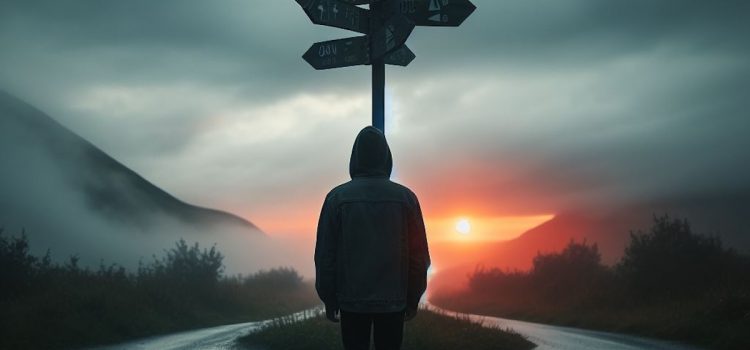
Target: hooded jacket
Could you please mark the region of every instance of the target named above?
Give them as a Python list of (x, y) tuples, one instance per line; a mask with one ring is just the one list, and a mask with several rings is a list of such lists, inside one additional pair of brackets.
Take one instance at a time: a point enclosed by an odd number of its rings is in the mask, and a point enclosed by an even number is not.
[(326, 196), (319, 219), (315, 252), (316, 278), (316, 289), (320, 298), (327, 306), (351, 312), (398, 312), (407, 308), (416, 309), (419, 301), (426, 288), (426, 276), (430, 261), (422, 214), (416, 195), (406, 187), (391, 181), (392, 157), (383, 133), (372, 127), (366, 127), (358, 135), (353, 147), (349, 169), (352, 180), (335, 188)]

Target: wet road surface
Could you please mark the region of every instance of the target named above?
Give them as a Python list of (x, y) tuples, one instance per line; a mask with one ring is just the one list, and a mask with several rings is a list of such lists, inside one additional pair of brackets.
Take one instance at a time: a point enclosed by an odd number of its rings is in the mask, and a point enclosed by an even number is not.
[[(476, 321), (480, 321), (487, 325), (492, 325), (512, 329), (521, 334), (537, 345), (537, 350), (697, 350), (698, 348), (677, 343), (645, 338), (622, 334), (548, 325), (491, 317), (443, 311), (448, 314), (466, 317)], [(200, 349), (215, 350), (243, 349), (236, 343), (236, 339), (250, 332), (257, 330), (269, 321), (261, 321), (221, 326), (141, 339), (110, 346), (93, 348), (97, 350), (124, 350), (128, 349), (159, 350), (196, 350)], [(300, 319), (309, 317), (319, 310), (313, 309), (290, 316)], [(261, 349), (245, 349), (249, 350), (263, 350)], [(441, 310), (431, 306), (429, 308)]]

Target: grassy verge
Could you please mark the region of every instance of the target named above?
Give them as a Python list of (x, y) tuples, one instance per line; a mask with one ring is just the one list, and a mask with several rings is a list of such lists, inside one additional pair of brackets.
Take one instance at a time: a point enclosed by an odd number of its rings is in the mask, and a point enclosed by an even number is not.
[[(406, 323), (402, 350), (434, 350), (449, 349), (482, 350), (486, 349), (501, 350), (513, 350), (532, 349), (535, 345), (520, 335), (512, 331), (491, 327), (462, 318), (457, 318), (426, 309), (422, 309), (414, 320)], [(340, 338), (339, 325), (326, 320), (322, 314), (300, 321), (287, 318), (278, 319), (259, 331), (239, 339), (239, 344), (249, 349), (259, 346), (269, 350), (317, 350), (321, 349), (336, 350), (343, 350)]]
[(631, 334), (641, 336), (685, 342), (714, 349), (741, 350), (750, 349), (750, 318), (729, 320), (714, 314), (729, 312), (725, 306), (700, 304), (689, 301), (676, 301), (645, 305), (611, 305), (598, 308), (583, 307), (557, 308), (553, 309), (542, 306), (523, 309), (505, 302), (484, 298), (472, 293), (468, 293), (449, 297), (433, 298), (431, 302), (447, 310), (489, 316), (493, 316), (539, 323)]
[(312, 284), (304, 281), (294, 269), (281, 268), (264, 271), (248, 276), (223, 276), (223, 255), (214, 249), (201, 249), (196, 245), (190, 246), (182, 241), (149, 264), (144, 264), (134, 273), (116, 265), (102, 266), (98, 269), (79, 266), (74, 256), (65, 264), (53, 263), (49, 256), (37, 257), (30, 255), (26, 236), (6, 238), (0, 229), (0, 327), (0, 349), (65, 349), (119, 342), (140, 337), (223, 324), (251, 321), (276, 317), (312, 307), (318, 303)]

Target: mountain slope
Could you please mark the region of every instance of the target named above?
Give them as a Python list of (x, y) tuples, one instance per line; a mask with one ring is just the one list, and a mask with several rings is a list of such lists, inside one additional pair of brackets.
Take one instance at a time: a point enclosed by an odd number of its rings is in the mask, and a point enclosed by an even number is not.
[[(148, 224), (150, 217), (155, 214), (168, 215), (190, 224), (206, 225), (221, 224), (230, 224), (258, 231), (257, 227), (246, 220), (231, 214), (216, 210), (198, 207), (181, 201), (143, 178), (90, 143), (61, 125), (40, 111), (0, 91), (0, 123), (3, 139), (7, 141), (9, 137), (8, 132), (12, 131), (27, 135), (26, 142), (35, 142), (43, 145), (56, 163), (67, 172), (72, 185), (84, 192), (91, 208), (99, 211), (113, 219), (140, 224)], [(5, 152), (24, 146), (24, 141), (13, 144), (2, 144)], [(7, 163), (3, 166), (20, 166)]]
[(159, 252), (181, 238), (207, 245), (223, 243), (226, 252), (237, 246), (235, 255), (241, 255), (267, 237), (251, 222), (232, 214), (183, 202), (145, 179), (84, 139), (67, 129), (39, 110), (7, 94), (0, 91), (0, 227), (14, 234), (25, 229), (35, 250), (43, 251), (49, 248), (56, 256), (77, 255), (92, 264), (101, 260), (122, 262), (132, 265), (135, 261)]
[(486, 253), (484, 257), (498, 263), (498, 257), (504, 257), (510, 267), (526, 269), (531, 266), (531, 260), (537, 251), (548, 252), (561, 250), (570, 240), (585, 241), (598, 244), (604, 263), (612, 264), (619, 260), (630, 239), (630, 232), (647, 231), (652, 225), (654, 216), (668, 215), (674, 218), (687, 219), (696, 234), (715, 235), (721, 238), (725, 246), (744, 252), (750, 252), (750, 193), (721, 194), (684, 196), (647, 201), (640, 203), (615, 206), (605, 209), (583, 209), (559, 214), (551, 220), (528, 231), (516, 239), (504, 243)]
[(750, 252), (750, 193), (727, 194), (699, 195), (676, 197), (625, 205), (613, 205), (609, 208), (569, 210), (509, 241), (469, 243), (443, 243), (431, 245), (431, 252), (438, 272), (431, 284), (433, 290), (452, 290), (464, 285), (467, 276), (478, 267), (527, 270), (532, 267), (533, 258), (539, 253), (560, 251), (572, 240), (597, 244), (604, 263), (611, 265), (620, 259), (630, 239), (630, 232), (648, 231), (655, 215), (668, 215), (674, 218), (687, 219), (696, 233), (719, 236), (726, 247), (746, 253)]

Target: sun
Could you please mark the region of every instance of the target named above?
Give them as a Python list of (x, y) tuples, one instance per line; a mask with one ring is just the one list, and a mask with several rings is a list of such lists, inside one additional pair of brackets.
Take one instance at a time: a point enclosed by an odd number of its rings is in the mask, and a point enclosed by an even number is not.
[(455, 227), (457, 232), (463, 235), (468, 235), (471, 231), (471, 225), (468, 219), (462, 218), (457, 221)]

